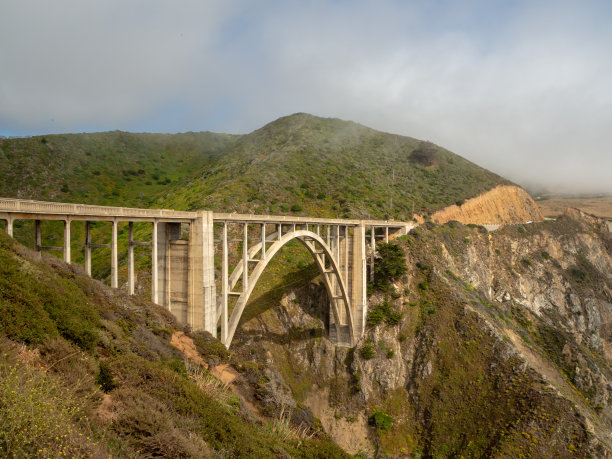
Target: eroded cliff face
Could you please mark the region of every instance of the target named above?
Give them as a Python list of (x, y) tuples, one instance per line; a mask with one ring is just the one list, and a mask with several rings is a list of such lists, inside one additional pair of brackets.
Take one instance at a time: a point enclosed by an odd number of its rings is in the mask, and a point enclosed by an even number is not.
[(355, 349), (337, 348), (327, 340), (327, 313), (324, 289), (316, 283), (287, 293), (281, 303), (245, 323), (232, 348), (241, 358), (253, 361), (253, 381), (260, 404), (271, 413), (283, 407), (293, 407), (295, 423), (314, 424), (311, 413), (318, 418), (325, 431), (348, 452), (373, 456), (396, 455), (451, 455), (520, 457), (582, 456), (611, 457), (612, 435), (612, 238), (604, 222), (571, 210), (556, 222), (509, 226), (492, 234), (478, 226), (453, 223), (442, 225), (425, 224), (395, 242), (406, 250), (408, 271), (388, 292), (375, 292), (369, 299), (370, 318), (367, 332)]
[(431, 220), (436, 223), (444, 223), (455, 220), (465, 224), (469, 223), (482, 224), (500, 224), (523, 223), (530, 221), (538, 222), (543, 220), (543, 216), (535, 202), (527, 192), (521, 188), (516, 186), (500, 185), (476, 197), (455, 205), (450, 206), (436, 212), (431, 216)]

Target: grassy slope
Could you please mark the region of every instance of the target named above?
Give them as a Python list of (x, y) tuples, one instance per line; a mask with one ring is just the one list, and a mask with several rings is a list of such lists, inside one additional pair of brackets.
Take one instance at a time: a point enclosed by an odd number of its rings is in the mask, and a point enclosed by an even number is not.
[(255, 457), (289, 456), (294, 457), (346, 457), (337, 447), (327, 440), (301, 439), (279, 433), (272, 422), (256, 422), (241, 412), (239, 400), (217, 388), (213, 397), (200, 390), (185, 368), (182, 354), (168, 344), (170, 335), (178, 326), (166, 311), (149, 303), (133, 301), (122, 295), (115, 295), (98, 283), (84, 277), (59, 261), (35, 261), (27, 251), (0, 232), (0, 348), (3, 356), (0, 362), (0, 409), (5, 410), (0, 428), (0, 453), (21, 456), (56, 456), (62, 453), (83, 457), (124, 457), (164, 455), (175, 457), (207, 457), (217, 451), (224, 456)]
[(506, 181), (458, 156), (432, 144), (405, 137), (379, 132), (351, 122), (316, 117), (305, 114), (295, 114), (275, 121), (239, 139), (230, 154), (183, 189), (172, 191), (165, 202), (168, 206), (181, 209), (197, 206), (218, 211), (232, 211), (336, 217), (367, 217), (382, 218), (387, 215), (400, 219), (411, 219), (413, 199), (416, 211), (425, 213), (476, 195)]
[(204, 208), (220, 211), (247, 211), (351, 217), (381, 217), (388, 215), (401, 219), (411, 219), (413, 202), (415, 211), (427, 213), (463, 199), (467, 199), (507, 181), (440, 147), (411, 138), (379, 132), (354, 123), (304, 114), (296, 114), (281, 118), (247, 135), (237, 136), (204, 132), (177, 134), (135, 134), (118, 131), (88, 134), (47, 135), (28, 138), (0, 139), (0, 196), (100, 204), (187, 209)]
[(235, 143), (236, 136), (204, 132), (177, 134), (137, 134), (115, 131), (110, 132), (86, 134), (49, 135), (26, 138), (0, 139), (0, 160), (3, 166), (0, 172), (0, 196), (95, 204), (149, 207), (153, 206), (153, 197), (165, 191), (170, 184), (178, 185), (190, 178), (228, 150)]

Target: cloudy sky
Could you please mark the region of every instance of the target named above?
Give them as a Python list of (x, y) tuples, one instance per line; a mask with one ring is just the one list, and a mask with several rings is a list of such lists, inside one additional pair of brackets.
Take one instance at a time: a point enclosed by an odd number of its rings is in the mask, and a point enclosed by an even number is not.
[(318, 0), (308, 1), (286, 0), (3, 0), (0, 6), (0, 136), (115, 130), (159, 132), (209, 131), (247, 133), (279, 117), (299, 111), (351, 120), (385, 131), (429, 140), (522, 184), (538, 184), (571, 191), (612, 193), (612, 4), (609, 0), (554, 1), (486, 0)]

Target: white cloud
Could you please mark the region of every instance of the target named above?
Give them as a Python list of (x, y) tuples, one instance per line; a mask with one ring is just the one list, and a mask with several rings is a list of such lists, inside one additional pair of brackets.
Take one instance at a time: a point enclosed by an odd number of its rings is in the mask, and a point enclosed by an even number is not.
[(612, 111), (610, 6), (605, 2), (517, 2), (339, 1), (291, 2), (111, 1), (85, 2), (62, 0), (52, 2), (28, 0), (3, 9), (0, 20), (0, 131), (28, 133), (110, 128), (176, 131), (207, 129), (246, 133), (277, 117), (299, 111), (354, 120), (382, 130), (429, 139), (514, 180), (589, 190), (612, 190), (609, 173), (612, 169)]

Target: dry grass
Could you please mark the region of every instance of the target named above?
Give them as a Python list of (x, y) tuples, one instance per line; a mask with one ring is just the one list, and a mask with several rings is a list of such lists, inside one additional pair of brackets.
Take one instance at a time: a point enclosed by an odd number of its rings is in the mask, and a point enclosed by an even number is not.
[(310, 434), (308, 426), (301, 425), (298, 427), (293, 426), (290, 421), (291, 419), (291, 410), (284, 405), (280, 409), (279, 415), (267, 424), (266, 429), (271, 433), (275, 435), (283, 441), (290, 440), (302, 440), (311, 438), (315, 435), (311, 433)]
[(190, 378), (201, 391), (207, 396), (225, 406), (229, 408), (235, 407), (239, 407), (240, 402), (238, 397), (231, 391), (228, 385), (218, 379), (202, 367), (186, 362), (186, 367)]
[(539, 201), (537, 203), (545, 217), (555, 217), (560, 215), (569, 207), (578, 208), (587, 213), (606, 218), (612, 218), (612, 197), (598, 197), (594, 198), (552, 198)]

